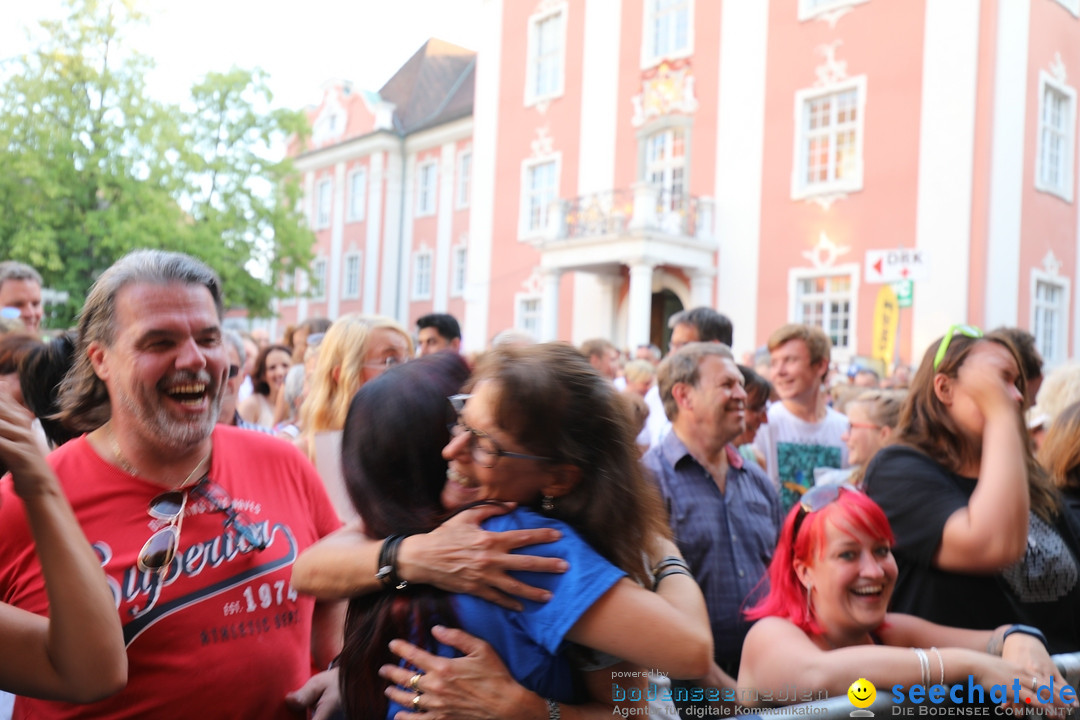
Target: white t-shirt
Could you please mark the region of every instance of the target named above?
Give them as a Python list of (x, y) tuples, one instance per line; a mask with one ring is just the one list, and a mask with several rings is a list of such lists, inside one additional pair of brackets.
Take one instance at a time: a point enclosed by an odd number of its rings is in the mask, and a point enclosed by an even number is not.
[(827, 407), (825, 417), (814, 424), (795, 417), (781, 402), (771, 404), (768, 410), (768, 422), (759, 428), (754, 443), (766, 459), (768, 475), (778, 487), (784, 509), (791, 507), (800, 495), (815, 484), (815, 469), (820, 468), (844, 468), (848, 466), (848, 448), (841, 438), (849, 426), (847, 417)]

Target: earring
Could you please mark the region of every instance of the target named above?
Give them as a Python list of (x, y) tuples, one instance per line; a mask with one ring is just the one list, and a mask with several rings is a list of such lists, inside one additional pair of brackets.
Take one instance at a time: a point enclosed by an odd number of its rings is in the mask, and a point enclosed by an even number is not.
[(547, 495), (542, 496), (541, 508), (543, 512), (552, 512), (555, 508), (554, 500), (553, 496)]
[(806, 613), (808, 619), (813, 616), (811, 601), (812, 582), (806, 585)]

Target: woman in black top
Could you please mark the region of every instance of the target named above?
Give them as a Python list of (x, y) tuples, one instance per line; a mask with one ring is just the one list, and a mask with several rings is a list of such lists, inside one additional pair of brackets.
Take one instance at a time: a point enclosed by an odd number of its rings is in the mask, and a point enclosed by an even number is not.
[(989, 629), (1007, 622), (1037, 622), (1047, 635), (1052, 653), (1080, 649), (1076, 607), (1080, 607), (1080, 567), (1076, 560), (1076, 543), (1061, 515), (1061, 501), (1044, 471), (1034, 461), (1022, 421), (1021, 411), (1024, 385), (1017, 353), (1009, 339), (993, 333), (985, 337), (971, 326), (953, 326), (946, 336), (927, 350), (902, 410), (895, 444), (880, 451), (867, 468), (864, 481), (866, 492), (884, 508), (895, 534), (899, 574), (892, 609), (961, 628)]

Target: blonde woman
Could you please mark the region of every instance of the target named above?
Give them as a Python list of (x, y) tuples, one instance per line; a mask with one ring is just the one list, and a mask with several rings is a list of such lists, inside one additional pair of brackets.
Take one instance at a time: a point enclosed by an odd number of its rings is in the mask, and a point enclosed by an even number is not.
[(404, 362), (413, 355), (413, 343), (405, 329), (389, 317), (350, 314), (341, 317), (333, 323), (320, 343), (314, 371), (308, 382), (309, 392), (302, 405), (300, 415), (302, 432), (297, 441), (299, 446), (315, 464), (342, 519), (352, 519), (356, 514), (345, 492), (340, 469), (340, 448), (341, 434), (350, 403), (355, 394), (364, 384), (392, 366)]

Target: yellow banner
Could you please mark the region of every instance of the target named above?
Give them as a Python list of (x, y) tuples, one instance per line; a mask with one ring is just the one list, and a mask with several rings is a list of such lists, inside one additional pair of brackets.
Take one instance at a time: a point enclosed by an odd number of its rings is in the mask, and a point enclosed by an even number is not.
[(898, 298), (892, 287), (885, 283), (880, 288), (877, 298), (873, 320), (872, 351), (872, 357), (881, 360), (888, 369), (891, 365), (894, 354), (899, 316)]

